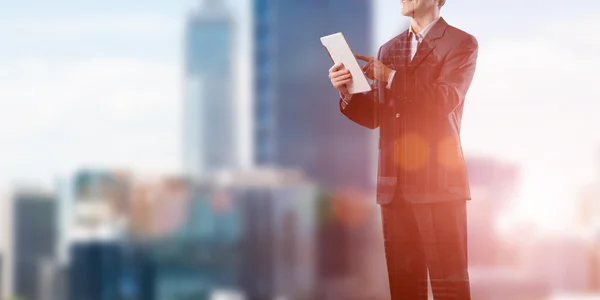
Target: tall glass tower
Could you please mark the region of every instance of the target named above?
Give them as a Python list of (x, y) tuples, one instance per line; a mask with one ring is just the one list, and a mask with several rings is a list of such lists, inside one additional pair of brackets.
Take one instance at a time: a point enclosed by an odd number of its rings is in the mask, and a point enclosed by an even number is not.
[(231, 16), (221, 0), (204, 0), (200, 9), (192, 14), (187, 21), (185, 37), (185, 78), (184, 123), (184, 170), (187, 175), (194, 177), (219, 169), (235, 167), (237, 163), (235, 125), (234, 87), (232, 67), (233, 25)]
[(373, 152), (375, 148), (373, 133), (349, 121), (339, 111), (338, 102), (339, 96), (329, 81), (328, 70), (332, 64), (329, 57), (320, 42), (320, 37), (342, 31), (355, 53), (371, 54), (372, 10), (371, 0), (305, 0), (301, 1), (253, 0), (253, 27), (254, 117), (254, 161), (260, 165), (275, 165), (288, 168), (300, 167), (320, 184), (333, 188), (348, 187), (367, 189), (372, 187), (373, 177)]

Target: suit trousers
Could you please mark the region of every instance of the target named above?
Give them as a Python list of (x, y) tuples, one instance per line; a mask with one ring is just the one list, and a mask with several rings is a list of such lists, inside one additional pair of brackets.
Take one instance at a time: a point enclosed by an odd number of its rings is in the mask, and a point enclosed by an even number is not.
[(397, 194), (389, 204), (381, 205), (385, 252), (391, 296), (391, 300), (428, 300), (428, 274), (435, 300), (470, 300), (470, 286), (468, 273), (467, 242), (466, 200), (460, 200), (421, 204), (408, 202)]

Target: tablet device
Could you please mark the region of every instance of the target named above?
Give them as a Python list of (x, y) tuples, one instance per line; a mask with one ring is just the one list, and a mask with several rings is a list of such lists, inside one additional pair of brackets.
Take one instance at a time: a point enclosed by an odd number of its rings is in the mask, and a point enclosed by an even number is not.
[(347, 85), (348, 91), (349, 93), (354, 94), (371, 91), (371, 87), (351, 49), (345, 38), (341, 32), (325, 36), (320, 38), (323, 45), (326, 49), (331, 59), (335, 63), (343, 63), (344, 67), (349, 70), (352, 75), (352, 82)]

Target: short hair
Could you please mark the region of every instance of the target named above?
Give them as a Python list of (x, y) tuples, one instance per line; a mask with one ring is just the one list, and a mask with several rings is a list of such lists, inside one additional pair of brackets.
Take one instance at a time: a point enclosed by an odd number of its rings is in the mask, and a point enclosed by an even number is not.
[(439, 0), (438, 3), (438, 7), (440, 8), (445, 4), (446, 0)]

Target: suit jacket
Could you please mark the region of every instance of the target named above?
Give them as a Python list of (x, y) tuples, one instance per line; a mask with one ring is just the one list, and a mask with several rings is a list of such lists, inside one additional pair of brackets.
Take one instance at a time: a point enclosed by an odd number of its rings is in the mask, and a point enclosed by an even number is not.
[(413, 203), (422, 203), (455, 200), (470, 200), (470, 192), (460, 137), (461, 122), (465, 97), (475, 72), (478, 49), (478, 43), (475, 37), (448, 24), (441, 17), (433, 26), (420, 44), (413, 59), (410, 61), (410, 47), (407, 30), (381, 46), (377, 58), (396, 72), (390, 88), (386, 87), (386, 83), (375, 81), (372, 91), (366, 94), (355, 94), (347, 106), (340, 98), (340, 111), (351, 120), (365, 127), (372, 129), (379, 128), (379, 145), (377, 191), (377, 203), (382, 204), (391, 202), (396, 191), (401, 192), (406, 200)]

